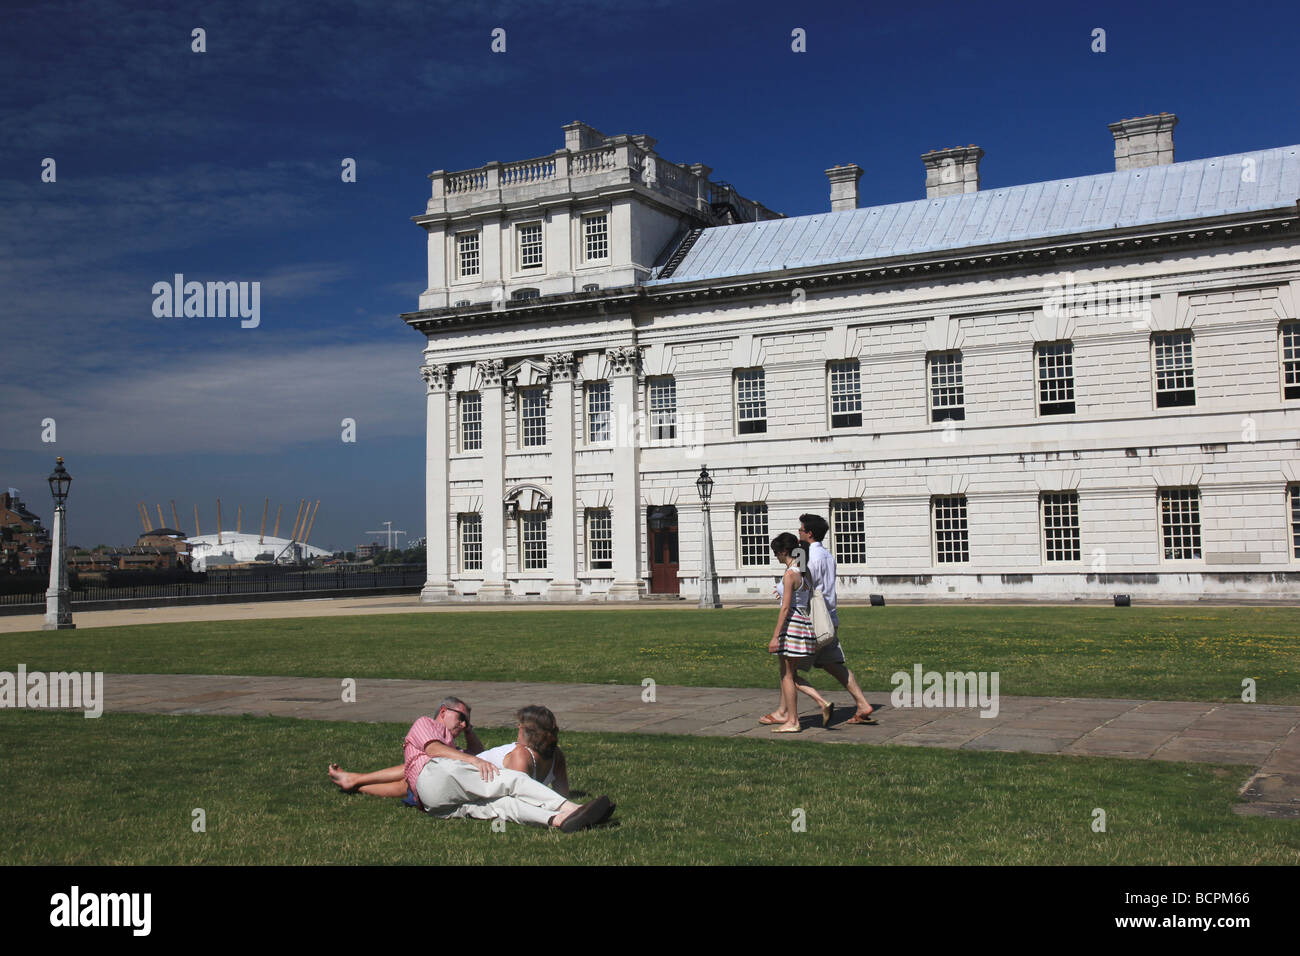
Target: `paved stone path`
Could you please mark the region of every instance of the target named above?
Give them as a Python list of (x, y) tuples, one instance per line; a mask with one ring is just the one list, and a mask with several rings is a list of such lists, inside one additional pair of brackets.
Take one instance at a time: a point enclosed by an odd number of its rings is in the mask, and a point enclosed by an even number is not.
[(776, 689), (710, 688), (657, 685), (654, 702), (644, 702), (640, 685), (422, 681), (358, 679), (353, 703), (345, 703), (338, 679), (188, 675), (109, 675), (105, 676), (105, 711), (174, 714), (271, 715), (311, 719), (403, 723), (431, 710), (442, 697), (455, 693), (471, 703), (477, 725), (509, 727), (516, 709), (529, 702), (550, 706), (564, 730), (751, 737), (776, 741), (898, 745), (1150, 759), (1253, 766), (1258, 769), (1244, 788), (1240, 813), (1300, 819), (1300, 707), (1257, 704), (1219, 704), (1175, 701), (1002, 697), (997, 717), (981, 717), (978, 708), (892, 709), (887, 691), (867, 693), (881, 722), (876, 726), (846, 725), (853, 708), (846, 694), (831, 694), (838, 711), (830, 730), (820, 728), (820, 715), (804, 704), (804, 733), (775, 736), (755, 720), (777, 704)]

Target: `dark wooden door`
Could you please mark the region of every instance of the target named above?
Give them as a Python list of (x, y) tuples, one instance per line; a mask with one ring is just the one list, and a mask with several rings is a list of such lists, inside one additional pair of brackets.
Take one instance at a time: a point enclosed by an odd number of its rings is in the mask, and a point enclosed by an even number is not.
[(670, 506), (654, 506), (648, 510), (648, 534), (651, 574), (650, 593), (679, 594), (678, 520), (676, 507)]

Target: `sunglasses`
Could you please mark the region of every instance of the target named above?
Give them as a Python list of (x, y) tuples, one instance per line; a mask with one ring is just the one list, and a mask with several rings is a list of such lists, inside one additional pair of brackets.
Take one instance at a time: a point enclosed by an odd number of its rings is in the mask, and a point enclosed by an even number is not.
[(459, 715), (467, 725), (470, 721), (469, 714), (465, 712), (460, 711), (453, 708), (446, 708), (450, 712)]

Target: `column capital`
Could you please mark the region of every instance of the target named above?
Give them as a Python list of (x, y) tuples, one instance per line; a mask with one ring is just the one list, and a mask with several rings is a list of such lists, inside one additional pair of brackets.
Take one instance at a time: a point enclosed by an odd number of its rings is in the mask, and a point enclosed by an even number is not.
[(641, 352), (643, 347), (634, 345), (605, 349), (605, 355), (611, 374), (622, 375), (639, 373), (641, 365)]
[(437, 364), (431, 364), (421, 367), (420, 371), (429, 394), (446, 392), (450, 385), (452, 366)]
[(475, 362), (475, 368), (480, 378), (481, 385), (487, 387), (500, 387), (503, 383), (503, 378), (505, 366), (503, 361), (499, 359), (491, 359)]
[(573, 352), (559, 352), (545, 355), (545, 359), (550, 368), (550, 375), (552, 382), (572, 382), (575, 377), (575, 356)]

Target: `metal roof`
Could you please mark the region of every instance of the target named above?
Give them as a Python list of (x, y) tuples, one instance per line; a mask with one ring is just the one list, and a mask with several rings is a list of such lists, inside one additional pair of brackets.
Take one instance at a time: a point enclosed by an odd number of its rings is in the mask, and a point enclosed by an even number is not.
[(669, 279), (651, 279), (645, 284), (656, 286), (927, 253), (1185, 221), (1292, 206), (1300, 199), (1300, 147), (1296, 145), (1170, 164), (888, 205), (705, 229)]

